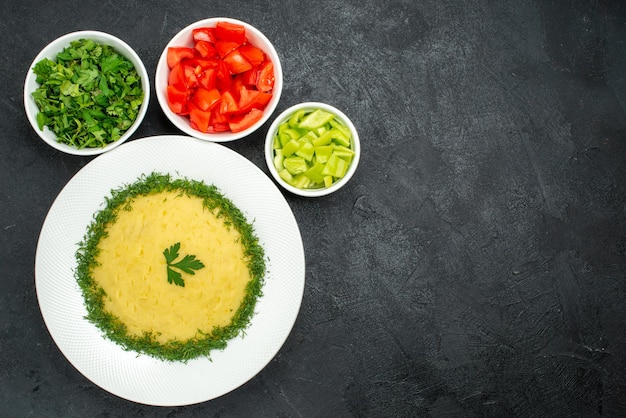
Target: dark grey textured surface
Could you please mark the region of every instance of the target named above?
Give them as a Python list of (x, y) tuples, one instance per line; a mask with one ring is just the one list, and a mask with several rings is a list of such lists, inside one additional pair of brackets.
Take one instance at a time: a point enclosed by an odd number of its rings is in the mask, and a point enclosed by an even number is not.
[[(619, 1), (369, 1), (210, 1), (46, 2), (23, 0), (4, 4), (0, 30), (2, 66), (0, 182), (0, 416), (124, 417), (129, 416), (186, 417), (234, 416), (328, 417), (333, 416), (582, 416), (626, 416), (626, 7)], [(161, 49), (178, 30), (198, 19), (224, 15), (248, 21), (263, 31), (279, 50), (285, 74), (285, 89), (277, 112), (301, 101), (323, 101), (341, 108), (359, 128), (363, 151), (360, 169), (347, 188), (330, 197), (308, 200), (286, 195), (303, 234), (307, 263), (306, 286), (300, 315), (284, 347), (263, 371), (239, 389), (213, 401), (181, 408), (160, 408), (136, 404), (111, 395), (85, 379), (60, 353), (43, 324), (34, 288), (34, 256), (39, 232), (48, 209), (66, 182), (91, 159), (60, 154), (40, 141), (27, 123), (22, 104), (23, 81), (31, 61), (44, 45), (64, 33), (84, 29), (105, 30), (129, 42), (143, 59), (152, 78)], [(134, 138), (174, 132), (153, 96), (148, 115)], [(266, 127), (245, 140), (228, 145), (266, 171), (261, 151)]]

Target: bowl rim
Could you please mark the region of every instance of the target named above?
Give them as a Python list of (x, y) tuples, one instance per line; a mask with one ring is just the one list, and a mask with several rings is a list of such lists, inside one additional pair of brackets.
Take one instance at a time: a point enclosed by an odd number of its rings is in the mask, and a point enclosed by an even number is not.
[[(157, 62), (154, 83), (157, 100), (164, 114), (173, 125), (184, 133), (195, 138), (212, 142), (229, 142), (244, 138), (255, 132), (268, 121), (279, 103), (283, 88), (283, 72), (280, 57), (272, 42), (260, 30), (250, 23), (229, 17), (210, 17), (193, 22), (177, 32), (166, 44)], [(272, 59), (275, 80), (272, 92), (273, 96), (263, 111), (263, 117), (248, 129), (236, 133), (230, 132), (204, 133), (192, 128), (188, 118), (174, 114), (169, 108), (165, 91), (169, 69), (167, 65), (167, 51), (169, 47), (176, 46), (192, 45), (191, 31), (196, 28), (203, 27), (214, 27), (218, 21), (223, 21), (243, 25), (246, 29), (246, 36), (252, 35), (252, 44), (262, 49)], [(259, 45), (259, 39), (265, 45)]]
[[(109, 33), (93, 30), (81, 30), (67, 33), (55, 39), (42, 48), (33, 60), (28, 69), (24, 82), (24, 106), (27, 118), (31, 126), (40, 138), (49, 145), (58, 150), (68, 154), (84, 156), (98, 155), (111, 150), (121, 145), (130, 138), (142, 123), (148, 109), (150, 97), (150, 82), (148, 73), (142, 60), (133, 48), (123, 40)], [(43, 58), (55, 59), (57, 54), (75, 40), (91, 39), (99, 43), (109, 45), (132, 62), (140, 76), (144, 93), (144, 97), (135, 121), (118, 140), (100, 148), (86, 148), (80, 149), (58, 142), (53, 132), (46, 126), (42, 132), (38, 127), (36, 117), (39, 111), (31, 95), (34, 90), (32, 86), (37, 86), (36, 77), (32, 68)]]
[[(271, 175), (278, 184), (286, 190), (296, 195), (304, 197), (320, 197), (328, 195), (342, 188), (348, 183), (355, 173), (359, 164), (361, 151), (360, 139), (356, 128), (352, 121), (339, 109), (329, 104), (321, 102), (310, 101), (296, 104), (289, 107), (278, 115), (270, 126), (267, 132), (264, 147), (265, 160)], [(289, 184), (282, 179), (278, 174), (273, 162), (274, 153), (273, 146), (273, 138), (278, 129), (279, 125), (286, 121), (295, 112), (302, 109), (309, 110), (321, 109), (331, 112), (344, 124), (349, 128), (352, 133), (351, 147), (355, 153), (354, 157), (344, 177), (329, 187), (317, 189), (300, 189)]]

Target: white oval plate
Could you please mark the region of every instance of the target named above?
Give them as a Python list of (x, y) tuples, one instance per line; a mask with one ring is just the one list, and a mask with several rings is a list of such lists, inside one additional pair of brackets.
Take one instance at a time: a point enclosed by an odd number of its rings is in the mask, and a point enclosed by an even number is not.
[[(291, 331), (299, 311), (304, 290), (305, 264), (303, 244), (297, 223), (287, 202), (273, 182), (255, 165), (242, 156), (224, 146), (183, 136), (158, 136), (133, 141), (95, 158), (74, 176), (55, 199), (43, 224), (38, 243), (35, 261), (35, 285), (42, 316), (53, 339), (63, 354), (86, 378), (114, 395), (139, 403), (160, 406), (181, 406), (207, 401), (225, 394), (244, 384), (264, 368), (280, 349)], [(129, 351), (106, 339), (96, 327), (85, 319), (86, 311), (83, 298), (74, 276), (77, 244), (82, 241), (95, 213), (103, 208), (111, 191), (135, 182), (140, 176), (151, 172), (170, 173), (174, 178), (184, 177), (213, 184), (240, 209), (252, 224), (265, 251), (267, 271), (262, 296), (258, 300), (255, 313), (245, 334), (230, 341), (224, 350), (211, 352), (211, 359), (201, 358), (184, 363), (163, 361)]]

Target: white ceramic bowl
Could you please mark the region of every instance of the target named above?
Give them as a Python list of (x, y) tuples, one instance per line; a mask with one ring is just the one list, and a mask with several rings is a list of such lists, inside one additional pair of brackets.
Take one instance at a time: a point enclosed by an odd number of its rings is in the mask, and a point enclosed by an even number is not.
[[(134, 50), (126, 43), (113, 35), (96, 31), (77, 31), (61, 36), (49, 44), (36, 56), (28, 70), (24, 87), (24, 105), (28, 120), (35, 131), (47, 144), (65, 153), (84, 156), (100, 154), (117, 147), (129, 139), (142, 122), (147, 111), (150, 95), (150, 84), (148, 74), (142, 61)], [(38, 127), (36, 117), (39, 111), (34, 100), (31, 95), (39, 86), (36, 80), (36, 76), (32, 70), (36, 63), (45, 58), (55, 60), (57, 54), (70, 45), (71, 42), (81, 39), (90, 39), (98, 43), (111, 46), (117, 51), (132, 62), (141, 78), (144, 99), (136, 119), (129, 129), (118, 140), (100, 148), (90, 148), (78, 149), (69, 145), (57, 142), (56, 135), (45, 126), (42, 132)]]
[[(293, 106), (287, 109), (278, 116), (271, 125), (267, 132), (264, 151), (266, 163), (272, 176), (278, 184), (286, 190), (297, 195), (307, 197), (321, 197), (335, 192), (345, 186), (353, 176), (359, 163), (361, 151), (360, 142), (357, 130), (349, 118), (342, 112), (338, 109), (328, 104), (317, 102), (305, 102)], [(352, 135), (350, 147), (355, 153), (345, 175), (341, 179), (334, 183), (329, 187), (314, 189), (302, 189), (292, 186), (280, 177), (274, 163), (274, 156), (273, 141), (280, 125), (286, 121), (296, 112), (300, 110), (312, 111), (316, 109), (321, 109), (332, 113), (341, 123), (349, 128)]]
[[(263, 33), (249, 24), (235, 19), (223, 17), (216, 17), (198, 21), (189, 25), (176, 34), (165, 47), (157, 65), (155, 80), (156, 96), (161, 108), (169, 120), (179, 129), (190, 136), (200, 139), (215, 142), (226, 142), (236, 140), (248, 136), (262, 126), (268, 119), (274, 111), (280, 99), (283, 87), (283, 74), (279, 56), (272, 44)], [(192, 128), (188, 117), (178, 115), (172, 112), (168, 104), (167, 95), (168, 76), (170, 71), (167, 62), (167, 52), (169, 47), (193, 47), (194, 43), (192, 33), (193, 29), (204, 27), (215, 27), (219, 21), (223, 21), (241, 25), (245, 27), (247, 39), (251, 44), (264, 51), (273, 64), (275, 80), (272, 92), (273, 95), (263, 112), (263, 117), (248, 129), (235, 133), (231, 132), (205, 133)]]

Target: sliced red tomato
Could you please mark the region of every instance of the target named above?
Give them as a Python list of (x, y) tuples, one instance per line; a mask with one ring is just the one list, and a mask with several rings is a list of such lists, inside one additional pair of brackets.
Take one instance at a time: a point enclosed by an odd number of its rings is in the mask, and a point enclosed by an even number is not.
[(183, 113), (187, 100), (187, 93), (186, 89), (182, 89), (176, 86), (172, 85), (167, 85), (167, 95), (168, 103), (170, 108), (174, 113), (179, 114)]
[(168, 85), (175, 86), (182, 88), (186, 88), (185, 73), (184, 75), (183, 65), (179, 63), (172, 68), (168, 76)]
[(221, 96), (220, 92), (216, 89), (209, 90), (203, 87), (198, 87), (192, 97), (192, 100), (194, 104), (204, 111), (208, 111), (212, 109), (220, 100)]
[(239, 74), (252, 69), (252, 66), (240, 52), (236, 49), (234, 50), (224, 57), (224, 62), (229, 70), (230, 74)]
[(240, 132), (247, 129), (253, 125), (261, 119), (263, 115), (263, 111), (255, 108), (252, 108), (247, 114), (232, 119), (229, 123), (230, 130), (233, 132)]
[(186, 47), (169, 47), (167, 53), (167, 63), (169, 68), (171, 69), (183, 59), (186, 58), (194, 58), (194, 49)]
[(239, 109), (239, 113), (247, 112), (254, 108), (259, 109), (263, 109), (267, 104), (270, 100), (272, 96), (270, 93), (266, 93), (254, 90), (243, 89), (239, 91), (240, 97), (238, 103)]
[(197, 28), (192, 30), (192, 34), (194, 41), (203, 41), (214, 42), (216, 41), (215, 32), (214, 28), (203, 27), (201, 28)]
[(210, 125), (207, 132), (211, 133), (215, 133), (226, 132), (230, 131), (230, 127), (228, 123), (215, 123), (211, 125)]
[(218, 66), (220, 58), (218, 57), (209, 58), (205, 58), (197, 56), (192, 59), (185, 59), (183, 62), (190, 65), (199, 66), (203, 69), (211, 68), (215, 68)]
[(190, 65), (185, 65), (181, 61), (181, 66), (183, 67), (184, 79), (187, 88), (194, 88), (198, 86), (199, 84), (198, 77), (195, 71), (195, 67)]
[(241, 25), (225, 21), (221, 21), (216, 24), (215, 31), (215, 35), (218, 40), (233, 42), (235, 42), (240, 45), (244, 43), (246, 39), (245, 27)]
[(248, 88), (245, 84), (243, 79), (244, 78), (239, 75), (232, 78), (232, 81), (230, 90), (233, 95), (233, 96), (239, 103), (240, 97), (240, 93), (242, 90), (246, 90)]
[(237, 80), (241, 80), (240, 86), (244, 86), (247, 88), (252, 88), (256, 89), (256, 83), (257, 75), (258, 71), (253, 67), (253, 68), (249, 70), (235, 76), (234, 79), (234, 84)]
[(216, 88), (216, 71), (212, 68), (208, 68), (201, 73), (198, 77), (200, 84), (206, 89), (211, 90)]
[(275, 80), (273, 65), (262, 50), (248, 43), (243, 25), (219, 24), (214, 28), (198, 28), (193, 31), (194, 47), (168, 47), (168, 65), (171, 65), (168, 77), (167, 98), (170, 109), (177, 114), (188, 116), (192, 127), (202, 132), (210, 132), (215, 133), (228, 131), (239, 132), (252, 126), (262, 118), (263, 111), (271, 99)]
[(216, 82), (217, 88), (221, 91), (228, 90), (231, 86), (233, 80), (229, 72), (227, 67), (223, 61), (220, 61), (218, 66), (216, 69)]
[(189, 113), (190, 121), (193, 128), (205, 133), (209, 130), (208, 129), (211, 116), (211, 112), (202, 110), (193, 104), (193, 102), (188, 102), (189, 109)]
[(223, 58), (227, 56), (230, 53), (238, 48), (240, 44), (234, 42), (224, 41), (218, 41), (214, 43), (214, 45), (220, 57)]
[(195, 43), (194, 49), (204, 58), (214, 58), (218, 57), (218, 53), (215, 47), (212, 42), (200, 40)]
[(259, 91), (264, 92), (268, 92), (272, 90), (274, 86), (275, 80), (273, 65), (272, 61), (266, 60), (260, 67), (256, 82), (256, 86)]
[(253, 67), (255, 67), (263, 63), (265, 59), (265, 53), (260, 49), (252, 45), (248, 44), (244, 44), (238, 48), (239, 52), (248, 60)]
[(216, 107), (211, 111), (211, 116), (210, 125), (221, 124), (228, 124), (229, 120), (230, 120), (230, 116), (220, 112), (220, 107)]
[(239, 109), (237, 102), (234, 97), (230, 91), (225, 91), (222, 95), (222, 99), (220, 105), (219, 112), (225, 115), (234, 113), (238, 111)]

